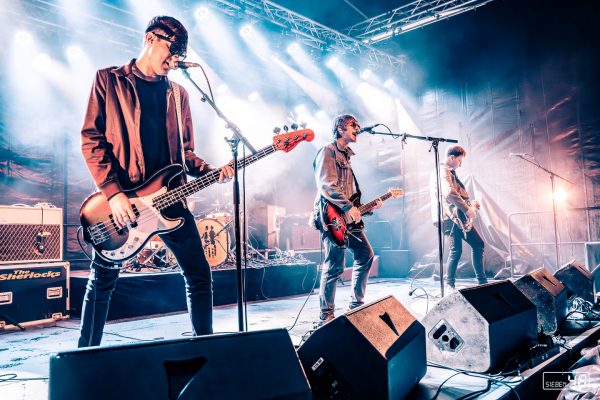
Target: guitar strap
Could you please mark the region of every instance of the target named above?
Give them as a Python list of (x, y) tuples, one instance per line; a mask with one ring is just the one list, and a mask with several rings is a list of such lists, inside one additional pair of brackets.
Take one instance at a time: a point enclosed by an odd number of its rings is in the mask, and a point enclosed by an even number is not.
[(188, 170), (185, 160), (185, 153), (183, 135), (182, 113), (181, 108), (181, 96), (180, 89), (179, 85), (173, 82), (170, 82), (174, 94), (175, 100), (177, 119), (179, 137), (180, 141), (182, 162), (184, 170), (187, 174)]
[(350, 170), (352, 174), (355, 186), (356, 192), (356, 193), (358, 196), (359, 203), (361, 202), (362, 194), (360, 190), (358, 182), (354, 173), (352, 169), (350, 169)]

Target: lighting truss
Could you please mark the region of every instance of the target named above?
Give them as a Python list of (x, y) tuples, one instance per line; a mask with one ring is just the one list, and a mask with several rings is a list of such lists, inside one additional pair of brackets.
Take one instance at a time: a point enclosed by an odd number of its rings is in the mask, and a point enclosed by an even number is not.
[(383, 41), (411, 30), (431, 24), (477, 8), (487, 4), (494, 0), (417, 0), (387, 12), (354, 25), (344, 30), (346, 34), (366, 44), (372, 44)]
[(292, 11), (266, 0), (216, 0), (211, 4), (221, 11), (231, 16), (251, 18), (269, 22), (278, 26), (286, 32), (294, 35), (298, 40), (307, 45), (325, 51), (340, 51), (366, 57), (371, 64), (384, 64), (395, 67), (404, 65), (404, 60), (372, 47), (368, 44), (318, 23)]

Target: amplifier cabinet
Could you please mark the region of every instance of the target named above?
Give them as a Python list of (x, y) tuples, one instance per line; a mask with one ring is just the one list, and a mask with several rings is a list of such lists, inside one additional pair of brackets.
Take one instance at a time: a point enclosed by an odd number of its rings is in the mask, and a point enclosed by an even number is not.
[(0, 264), (8, 264), (38, 262), (59, 261), (63, 259), (63, 218), (62, 209), (53, 207), (0, 206)]
[(0, 329), (4, 329), (11, 325), (44, 322), (42, 321), (60, 320), (68, 318), (69, 306), (69, 284), (70, 266), (68, 262), (54, 262), (47, 263), (0, 265)]

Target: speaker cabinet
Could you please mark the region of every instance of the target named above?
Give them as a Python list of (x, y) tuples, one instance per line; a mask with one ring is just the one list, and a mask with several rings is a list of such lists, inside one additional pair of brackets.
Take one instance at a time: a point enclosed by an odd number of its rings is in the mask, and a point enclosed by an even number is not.
[(389, 296), (351, 311), (333, 320), (316, 330), (298, 349), (298, 354), (313, 390), (314, 398), (375, 399), (400, 399), (405, 397), (426, 373), (425, 332), (423, 327), (393, 296)]
[(445, 366), (479, 372), (488, 371), (496, 366), (501, 366), (502, 362), (537, 343), (537, 317), (535, 305), (509, 281), (502, 281), (459, 290), (439, 301), (436, 305), (422, 320), (427, 334), (427, 359)]
[(139, 399), (150, 400), (181, 399), (311, 399), (309, 386), (288, 333), (285, 328), (245, 333), (216, 335), (105, 347), (96, 347), (62, 352), (50, 357), (49, 400), (74, 399), (98, 400), (102, 399), (121, 400)]
[(570, 262), (555, 272), (554, 277), (566, 286), (569, 299), (570, 297), (579, 297), (590, 302), (594, 303), (593, 283), (592, 274), (583, 266), (575, 260), (571, 260)]
[(537, 310), (538, 330), (543, 333), (550, 335), (556, 333), (562, 321), (566, 318), (567, 310), (567, 288), (543, 267), (523, 276), (514, 282), (515, 286), (535, 305)]
[(28, 263), (33, 262), (62, 261), (63, 240), (62, 219), (62, 209), (53, 207), (4, 206), (0, 206), (0, 264)]

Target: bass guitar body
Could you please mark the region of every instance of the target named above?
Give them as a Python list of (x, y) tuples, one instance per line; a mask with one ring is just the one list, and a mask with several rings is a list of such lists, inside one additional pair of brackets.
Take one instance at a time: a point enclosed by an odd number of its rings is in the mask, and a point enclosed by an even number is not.
[(93, 246), (97, 254), (107, 261), (117, 263), (124, 261), (134, 256), (140, 251), (153, 235), (171, 231), (177, 229), (183, 222), (182, 218), (169, 218), (169, 213), (178, 214), (176, 209), (184, 206), (182, 202), (178, 202), (166, 208), (160, 210), (156, 207), (154, 199), (172, 189), (177, 176), (182, 172), (181, 166), (174, 164), (161, 169), (141, 185), (135, 188), (122, 192), (129, 198), (136, 217), (136, 221), (119, 230), (114, 221), (109, 203), (101, 192), (97, 192), (88, 197), (82, 205), (80, 212), (80, 219), (83, 232), (84, 240)]

